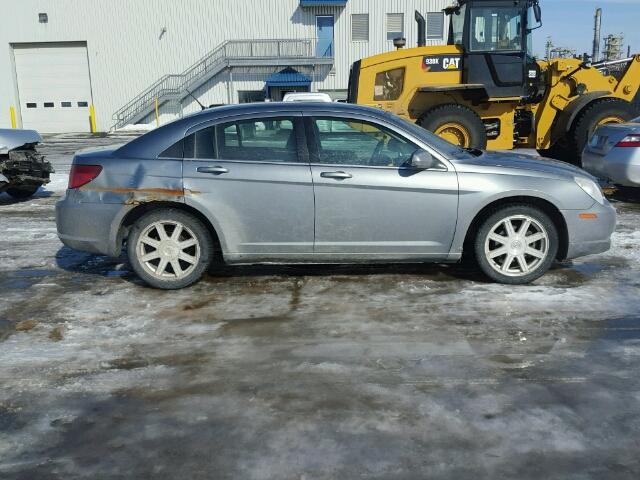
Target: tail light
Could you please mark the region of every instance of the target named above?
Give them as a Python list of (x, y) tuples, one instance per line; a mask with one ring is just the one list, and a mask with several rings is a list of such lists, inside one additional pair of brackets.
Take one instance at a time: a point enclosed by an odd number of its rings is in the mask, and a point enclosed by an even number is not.
[(80, 187), (92, 181), (99, 175), (102, 170), (102, 166), (98, 165), (72, 165), (69, 178), (68, 189), (74, 189)]
[(636, 134), (632, 135), (628, 135), (615, 145), (617, 146), (615, 147), (631, 147), (640, 148), (640, 135)]

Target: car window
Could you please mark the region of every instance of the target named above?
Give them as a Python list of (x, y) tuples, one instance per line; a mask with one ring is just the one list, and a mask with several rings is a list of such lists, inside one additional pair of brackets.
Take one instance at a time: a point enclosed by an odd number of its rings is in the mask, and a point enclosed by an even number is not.
[(314, 159), (316, 163), (362, 166), (380, 166), (399, 167), (407, 163), (418, 147), (399, 135), (381, 126), (368, 122), (352, 119), (342, 119), (330, 117), (316, 117), (311, 122), (317, 141), (317, 153)]
[(297, 162), (297, 143), (293, 117), (271, 117), (257, 119), (229, 122), (206, 128), (198, 131), (186, 138), (184, 144), (184, 158), (284, 162)]
[(182, 139), (177, 142), (171, 146), (166, 149), (157, 156), (160, 158), (179, 158), (179, 159), (183, 158), (183, 141)]

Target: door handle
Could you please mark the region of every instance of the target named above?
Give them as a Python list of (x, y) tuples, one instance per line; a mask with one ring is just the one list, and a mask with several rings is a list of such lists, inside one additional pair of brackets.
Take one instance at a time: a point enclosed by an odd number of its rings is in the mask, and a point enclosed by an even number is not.
[(352, 175), (348, 173), (341, 171), (336, 171), (332, 172), (321, 172), (320, 175), (321, 177), (326, 178), (341, 179), (339, 180), (345, 179), (352, 178)]
[(197, 172), (202, 173), (207, 173), (217, 175), (218, 175), (230, 172), (227, 168), (220, 166), (215, 166), (211, 167), (197, 167)]

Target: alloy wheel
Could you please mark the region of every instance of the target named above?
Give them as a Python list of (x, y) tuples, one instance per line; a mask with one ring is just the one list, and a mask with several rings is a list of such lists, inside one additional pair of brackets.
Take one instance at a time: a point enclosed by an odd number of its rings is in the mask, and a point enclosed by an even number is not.
[(171, 220), (154, 222), (146, 228), (140, 235), (136, 247), (136, 254), (140, 262), (149, 273), (159, 279), (181, 279), (189, 275), (199, 263), (201, 252), (199, 241), (193, 232), (185, 225), (180, 222)]
[(486, 238), (484, 249), (486, 259), (492, 268), (503, 275), (515, 277), (528, 275), (537, 269), (544, 263), (549, 251), (549, 235), (540, 222), (528, 215), (513, 215), (498, 221), (491, 229)]

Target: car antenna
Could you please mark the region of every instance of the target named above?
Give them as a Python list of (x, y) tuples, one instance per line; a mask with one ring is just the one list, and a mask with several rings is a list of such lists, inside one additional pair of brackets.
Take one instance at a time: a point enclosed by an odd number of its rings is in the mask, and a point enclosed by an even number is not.
[(201, 110), (205, 110), (206, 108), (189, 90), (185, 88), (186, 92), (196, 101), (201, 108)]

